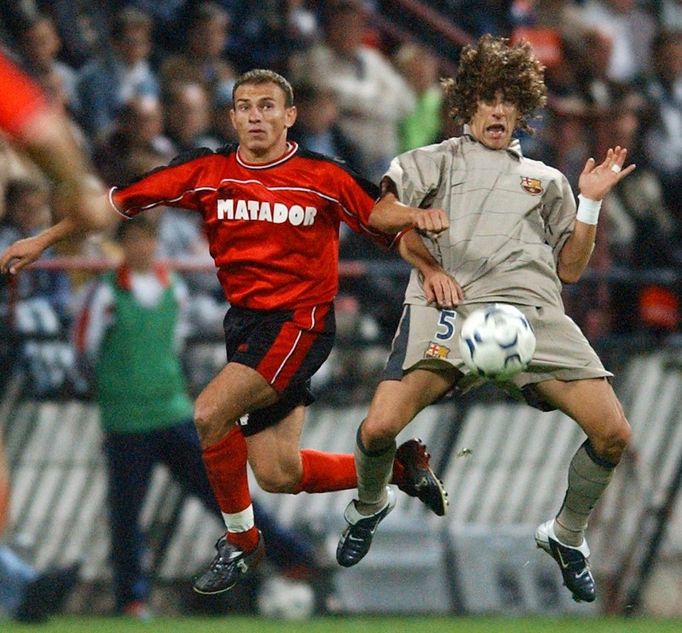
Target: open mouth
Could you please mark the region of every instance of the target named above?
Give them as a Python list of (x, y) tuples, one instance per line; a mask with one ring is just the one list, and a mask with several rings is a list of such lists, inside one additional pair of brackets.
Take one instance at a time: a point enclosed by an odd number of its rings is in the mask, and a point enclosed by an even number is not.
[(506, 131), (506, 127), (502, 124), (494, 124), (486, 127), (486, 134), (492, 138), (498, 139), (503, 137)]

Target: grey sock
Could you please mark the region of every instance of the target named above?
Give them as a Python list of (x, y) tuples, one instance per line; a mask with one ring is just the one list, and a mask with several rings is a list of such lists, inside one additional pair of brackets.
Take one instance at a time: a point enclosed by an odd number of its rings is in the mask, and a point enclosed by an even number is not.
[(391, 479), (396, 445), (395, 441), (386, 447), (376, 451), (368, 451), (363, 445), (360, 431), (362, 424), (357, 432), (354, 452), (358, 481), (358, 492), (359, 502), (356, 509), (363, 514), (372, 514), (386, 504), (386, 486)]
[(561, 509), (555, 520), (554, 528), (557, 538), (566, 545), (578, 546), (582, 543), (590, 515), (596, 503), (610, 482), (615, 466), (597, 456), (587, 440), (578, 450), (574, 456), (569, 466), (568, 487)]

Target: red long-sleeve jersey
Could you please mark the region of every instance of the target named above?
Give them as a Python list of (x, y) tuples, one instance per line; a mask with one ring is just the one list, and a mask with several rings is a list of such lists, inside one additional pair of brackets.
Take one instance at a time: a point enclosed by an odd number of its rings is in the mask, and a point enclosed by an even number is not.
[(15, 138), (21, 138), (25, 127), (36, 113), (46, 108), (46, 99), (37, 85), (3, 54), (0, 54), (0, 128), (6, 131)]
[(342, 221), (384, 247), (389, 247), (395, 238), (368, 227), (368, 217), (379, 192), (377, 188), (332, 159), (300, 149), (295, 143), (290, 143), (284, 156), (268, 164), (249, 164), (240, 157), (237, 146), (227, 146), (216, 151), (200, 150), (180, 155), (166, 167), (157, 168), (127, 187), (111, 189), (110, 198), (115, 208), (128, 218), (160, 204), (201, 212), (209, 242), (209, 247), (227, 300), (233, 305), (254, 309), (291, 309), (315, 305), (331, 301), (337, 292), (339, 225)]

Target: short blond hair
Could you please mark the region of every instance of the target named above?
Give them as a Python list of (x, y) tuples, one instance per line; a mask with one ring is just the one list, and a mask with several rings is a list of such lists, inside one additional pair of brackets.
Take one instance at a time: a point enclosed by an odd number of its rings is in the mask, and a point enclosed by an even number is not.
[(294, 94), (293, 89), (289, 81), (281, 75), (271, 70), (265, 69), (255, 69), (242, 74), (236, 81), (232, 90), (232, 100), (234, 104), (236, 90), (241, 86), (247, 84), (257, 85), (267, 83), (272, 83), (276, 85), (283, 91), (285, 98), (285, 107), (292, 107), (294, 104)]

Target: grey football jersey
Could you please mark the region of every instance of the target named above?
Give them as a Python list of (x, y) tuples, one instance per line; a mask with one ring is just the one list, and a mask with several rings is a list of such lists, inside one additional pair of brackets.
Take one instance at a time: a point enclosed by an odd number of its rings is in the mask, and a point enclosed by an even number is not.
[[(455, 277), (463, 289), (466, 302), (507, 302), (525, 305), (549, 305), (562, 307), (561, 284), (556, 271), (558, 254), (573, 230), (576, 212), (575, 199), (567, 180), (561, 172), (540, 162), (522, 157), (518, 140), (505, 150), (490, 150), (469, 136), (465, 135), (399, 155), (392, 162), (386, 175), (395, 185), (400, 201), (410, 206), (425, 208), (442, 208), (449, 213), (450, 229), (437, 239), (424, 238), (426, 246), (443, 267)], [(405, 302), (423, 306), (426, 302), (417, 271), (413, 269), (406, 293)]]

